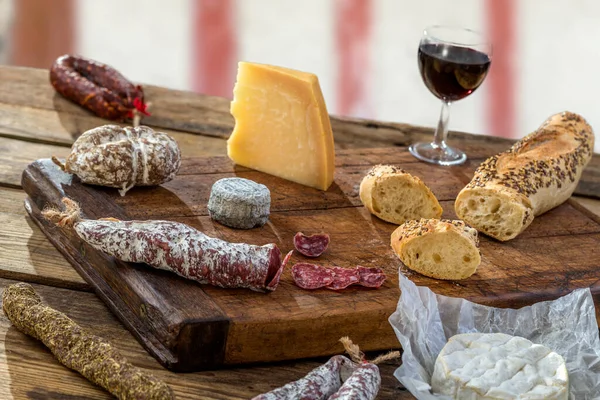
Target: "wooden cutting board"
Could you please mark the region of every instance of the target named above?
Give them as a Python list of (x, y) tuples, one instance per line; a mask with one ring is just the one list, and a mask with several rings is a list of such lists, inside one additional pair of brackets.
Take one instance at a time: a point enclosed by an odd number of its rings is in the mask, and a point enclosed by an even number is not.
[[(113, 189), (82, 185), (78, 179), (60, 171), (47, 159), (30, 164), (23, 173), (22, 184), (29, 197), (26, 203), (27, 210), (49, 239), (65, 256), (114, 313), (166, 368), (181, 371), (210, 369), (233, 364), (261, 362), (329, 355), (342, 352), (338, 338), (348, 335), (366, 351), (397, 348), (399, 344), (387, 319), (395, 309), (399, 298), (398, 275), (399, 268), (419, 285), (426, 285), (438, 293), (500, 307), (518, 307), (558, 297), (580, 287), (591, 287), (596, 299), (600, 301), (600, 222), (597, 217), (569, 201), (535, 220), (525, 232), (513, 241), (501, 243), (485, 237), (481, 238), (482, 263), (477, 273), (467, 280), (453, 282), (433, 280), (407, 270), (390, 250), (389, 237), (395, 226), (371, 216), (360, 203), (358, 189), (361, 179), (371, 166), (378, 163), (393, 163), (422, 178), (441, 202), (445, 218), (454, 218), (453, 199), (470, 179), (475, 168), (490, 152), (483, 147), (468, 147), (469, 162), (460, 167), (440, 167), (416, 161), (403, 146), (379, 149), (346, 150), (337, 152), (335, 182), (326, 193), (255, 171), (233, 165), (228, 158), (185, 159), (176, 179), (162, 186), (153, 188), (134, 188), (123, 198)], [(81, 242), (73, 232), (50, 225), (40, 215), (40, 210), (49, 205), (58, 206), (63, 195), (79, 202), (86, 218), (114, 217), (121, 219), (167, 219), (186, 223), (212, 236), (231, 241), (255, 244), (276, 243), (284, 254), (293, 248), (292, 239), (298, 230), (308, 234), (326, 231), (331, 237), (330, 249), (315, 262), (325, 265), (382, 267), (389, 276), (380, 289), (353, 287), (337, 292), (326, 289), (310, 291), (295, 287), (287, 267), (276, 292), (265, 294), (243, 289), (225, 289), (202, 285), (144, 265), (119, 262)], [(207, 215), (206, 206), (212, 184), (220, 178), (238, 176), (265, 184), (270, 189), (272, 200), (270, 222), (263, 227), (251, 230), (234, 230), (212, 221)], [(296, 252), (290, 264), (308, 260)]]

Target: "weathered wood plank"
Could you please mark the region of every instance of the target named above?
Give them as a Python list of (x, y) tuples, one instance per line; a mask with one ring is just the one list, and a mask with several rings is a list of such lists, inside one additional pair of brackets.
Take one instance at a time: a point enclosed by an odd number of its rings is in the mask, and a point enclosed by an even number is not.
[[(234, 122), (229, 112), (229, 100), (185, 91), (179, 91), (146, 85), (147, 100), (153, 103), (152, 116), (145, 119), (142, 123), (159, 128), (175, 130), (223, 139), (228, 137), (233, 127)], [(49, 83), (47, 70), (0, 66), (0, 102), (17, 107), (47, 110), (60, 113), (60, 121), (68, 132), (80, 134), (84, 126), (90, 128), (107, 122), (97, 118), (87, 111), (56, 94)], [(331, 120), (337, 148), (368, 148), (392, 146), (406, 146), (416, 141), (431, 140), (433, 129), (406, 124), (366, 120), (332, 116)], [(493, 154), (505, 150), (513, 141), (501, 138), (451, 131), (449, 143), (461, 147), (483, 145)], [(600, 198), (600, 155), (595, 155), (583, 175), (575, 194)], [(32, 134), (18, 124), (14, 126), (9, 123), (19, 116), (7, 118), (5, 134), (16, 135)], [(41, 132), (47, 132), (45, 125), (34, 122), (28, 122), (28, 126), (41, 125)], [(204, 153), (193, 151), (197, 155), (215, 155), (224, 153), (210, 153), (208, 148)], [(224, 151), (218, 143), (211, 143), (217, 150)], [(4, 111), (12, 116), (11, 109)], [(34, 131), (32, 136), (37, 138), (38, 133)], [(49, 116), (55, 120), (56, 116)]]
[(48, 285), (90, 291), (91, 287), (83, 280), (65, 259), (47, 239), (44, 235), (28, 216), (24, 208), (25, 193), (21, 190), (0, 187), (0, 240), (0, 278), (15, 279), (46, 284)]
[[(171, 386), (178, 399), (247, 399), (299, 378), (325, 361), (326, 359), (259, 365), (249, 368), (234, 368), (206, 372), (179, 374), (167, 371), (145, 352), (138, 343), (93, 294), (39, 285), (33, 286), (47, 304), (65, 313), (80, 325), (109, 340), (132, 363), (151, 372)], [(51, 353), (39, 342), (25, 335), (12, 326), (4, 314), (0, 312), (0, 399), (108, 399), (112, 397), (76, 373), (59, 364)], [(414, 399), (411, 395), (401, 388), (393, 374), (400, 361), (393, 361), (380, 366), (383, 383), (378, 399)], [(15, 281), (0, 279), (0, 298), (5, 287)]]
[[(129, 318), (121, 318), (164, 365), (181, 370), (203, 369), (221, 363), (226, 365), (330, 355), (338, 337), (347, 334), (368, 342), (367, 351), (388, 348), (395, 339), (386, 319), (393, 311), (398, 300), (397, 271), (401, 264), (389, 247), (390, 234), (395, 227), (371, 216), (358, 200), (358, 185), (374, 159), (401, 163), (410, 172), (422, 178), (443, 202), (447, 217), (452, 215), (452, 200), (469, 180), (475, 166), (473, 162), (454, 168), (438, 167), (418, 162), (402, 163), (407, 153), (385, 149), (340, 151), (334, 185), (326, 192), (315, 190), (266, 174), (245, 170), (234, 173), (264, 184), (270, 189), (272, 202), (269, 224), (251, 231), (230, 229), (211, 220), (205, 209), (212, 184), (219, 178), (235, 175), (215, 173), (215, 164), (227, 169), (232, 167), (217, 160), (191, 174), (181, 176), (159, 188), (134, 190), (123, 198), (114, 191), (85, 185), (56, 170), (48, 159), (31, 164), (24, 175), (23, 187), (39, 210), (46, 203), (59, 204), (62, 197), (67, 196), (79, 202), (87, 218), (114, 217), (120, 219), (175, 219), (196, 228), (210, 236), (236, 243), (243, 242), (254, 244), (276, 243), (284, 254), (291, 249), (293, 235), (299, 231), (311, 233), (326, 231), (334, 244), (318, 261), (323, 265), (381, 267), (389, 278), (379, 290), (349, 288), (339, 293), (326, 290), (305, 292), (294, 285), (288, 268), (283, 272), (278, 290), (265, 296), (247, 291), (198, 286), (163, 273), (115, 261), (93, 250), (69, 231), (58, 229), (42, 219), (34, 205), (29, 212), (49, 238), (118, 314), (134, 312)], [(525, 235), (503, 244), (482, 237), (481, 250), (483, 262), (475, 275), (457, 283), (436, 280), (410, 273), (416, 283), (428, 286), (446, 296), (463, 297), (475, 302), (496, 306), (519, 307), (544, 299), (556, 298), (575, 288), (593, 286), (600, 275), (592, 250), (600, 244), (600, 222), (567, 202), (536, 219)], [(193, 329), (219, 322), (219, 335), (210, 337), (215, 345), (195, 348), (194, 364), (186, 364), (176, 343), (182, 340), (179, 327), (189, 320), (179, 319), (181, 310), (189, 310), (186, 316), (196, 321)], [(151, 325), (145, 320), (145, 312), (136, 312), (144, 304), (153, 304), (154, 312)], [(146, 336), (159, 339), (165, 346), (153, 348)], [(282, 345), (281, 336), (297, 344), (293, 347)], [(298, 255), (293, 255), (291, 264), (304, 260)], [(369, 341), (373, 328), (378, 329), (378, 335)], [(549, 253), (542, 244), (557, 250)], [(266, 342), (271, 352), (263, 352)], [(222, 353), (211, 353), (218, 348)], [(533, 280), (531, 270), (537, 274)]]
[[(52, 110), (15, 105), (0, 102), (0, 137), (10, 138), (69, 147), (83, 132), (101, 125), (110, 124), (126, 125), (105, 120), (92, 115), (60, 112)], [(226, 155), (226, 143), (223, 139), (170, 130), (161, 128), (160, 130), (172, 136), (178, 143), (184, 157), (195, 157), (221, 155)]]
[(600, 200), (595, 199), (576, 196), (575, 195), (572, 199), (572, 200), (579, 204), (580, 204), (596, 215), (600, 216)]
[(47, 158), (53, 155), (59, 157), (65, 157), (69, 154), (70, 149), (66, 147), (49, 145), (47, 144), (35, 143), (0, 137), (0, 186), (6, 186), (20, 188), (21, 175), (26, 166), (32, 162), (40, 158)]

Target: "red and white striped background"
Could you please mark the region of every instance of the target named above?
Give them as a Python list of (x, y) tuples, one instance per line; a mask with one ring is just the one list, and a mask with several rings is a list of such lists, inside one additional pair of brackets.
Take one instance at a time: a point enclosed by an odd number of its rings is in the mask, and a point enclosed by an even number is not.
[[(73, 26), (69, 34), (75, 39), (58, 41), (54, 47), (64, 52), (73, 51), (111, 64), (133, 80), (231, 98), (237, 60), (244, 60), (275, 64), (313, 72), (318, 74), (330, 113), (435, 126), (440, 105), (421, 83), (416, 64), (416, 52), (422, 29), (429, 24), (463, 25), (485, 32), (494, 44), (492, 68), (481, 89), (452, 107), (451, 129), (518, 138), (534, 129), (550, 114), (566, 109), (581, 113), (593, 124), (600, 121), (595, 105), (594, 87), (600, 88), (600, 76), (594, 67), (600, 60), (600, 52), (594, 38), (600, 36), (600, 26), (592, 15), (600, 15), (600, 1), (576, 0), (569, 3), (558, 0), (454, 0), (432, 0), (421, 2), (406, 0), (207, 0), (105, 0), (101, 2), (80, 0), (57, 0), (68, 10), (57, 24)], [(45, 0), (13, 0), (19, 14), (19, 3), (39, 4)]]

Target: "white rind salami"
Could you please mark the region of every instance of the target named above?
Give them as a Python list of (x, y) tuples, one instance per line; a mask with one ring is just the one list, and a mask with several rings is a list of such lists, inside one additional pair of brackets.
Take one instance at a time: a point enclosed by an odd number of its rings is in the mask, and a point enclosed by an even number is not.
[(303, 378), (285, 385), (270, 392), (256, 396), (251, 400), (295, 400), (299, 399), (306, 400), (375, 400), (381, 384), (381, 378), (378, 367), (374, 364), (366, 362), (357, 364), (344, 356), (339, 355), (331, 358), (328, 362), (313, 370)]
[(364, 363), (357, 367), (356, 367), (352, 374), (343, 384), (337, 392), (328, 398), (328, 400), (372, 400), (376, 398), (381, 384), (381, 377), (377, 365), (370, 363)]
[(380, 356), (370, 362), (366, 361), (362, 352), (347, 336), (340, 339), (351, 359), (341, 355), (334, 356), (325, 364), (313, 370), (303, 378), (285, 385), (270, 392), (256, 396), (251, 400), (323, 400), (327, 399), (344, 400), (375, 400), (381, 384), (381, 377), (377, 363), (397, 358), (401, 355), (396, 351)]
[(123, 127), (116, 125), (105, 125), (84, 132), (73, 144), (71, 152), (64, 165), (59, 164), (65, 171), (77, 175), (83, 183), (118, 188), (122, 196), (134, 186), (151, 186), (158, 185), (171, 180), (176, 176), (181, 164), (181, 154), (177, 142), (165, 133), (155, 131), (151, 128), (146, 126), (130, 127)]
[(343, 356), (340, 355), (330, 358), (328, 362), (313, 370), (303, 378), (285, 385), (270, 392), (255, 397), (251, 400), (295, 400), (299, 399), (308, 400), (325, 400), (338, 391), (342, 384), (342, 376), (347, 376), (351, 374), (355, 367), (355, 363)]
[(115, 219), (95, 220), (80, 220), (78, 205), (67, 199), (62, 199), (69, 209), (65, 213), (49, 210), (44, 211), (44, 216), (60, 225), (72, 225), (76, 233), (88, 244), (123, 261), (148, 264), (153, 267), (173, 272), (185, 278), (225, 288), (246, 288), (258, 291), (272, 291), (276, 289), (284, 266), (291, 256), (291, 251), (282, 263), (280, 249), (274, 244), (259, 246), (242, 243), (231, 243), (217, 238), (213, 238), (187, 225), (176, 222), (156, 220), (146, 221), (120, 221)]

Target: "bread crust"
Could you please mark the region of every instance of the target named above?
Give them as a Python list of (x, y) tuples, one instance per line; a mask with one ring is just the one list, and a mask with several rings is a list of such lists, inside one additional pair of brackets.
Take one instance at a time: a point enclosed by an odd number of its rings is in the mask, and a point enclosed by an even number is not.
[(399, 224), (404, 223), (405, 219), (399, 220), (378, 209), (374, 197), (377, 191), (378, 186), (383, 183), (388, 179), (401, 178), (405, 179), (422, 192), (434, 211), (427, 215), (419, 215), (414, 218), (440, 218), (442, 214), (442, 209), (436, 197), (420, 178), (414, 176), (402, 169), (391, 165), (375, 165), (367, 174), (361, 182), (359, 192), (360, 198), (364, 206), (368, 209), (370, 213), (388, 222)]
[(571, 196), (579, 181), (583, 170), (591, 158), (594, 146), (594, 134), (590, 125), (579, 115), (569, 112), (564, 112), (550, 117), (538, 129), (514, 144), (509, 150), (489, 158), (480, 165), (470, 183), (459, 193), (455, 202), (455, 210), (458, 217), (464, 220), (481, 232), (498, 240), (505, 241), (515, 238), (529, 226), (535, 217), (561, 204)]
[[(467, 278), (475, 272), (481, 261), (479, 246), (479, 242), (477, 230), (469, 226), (462, 221), (458, 220), (421, 219), (409, 221), (399, 226), (391, 235), (391, 246), (396, 254), (406, 266), (413, 270), (422, 274), (436, 279), (453, 280), (458, 280)], [(432, 269), (422, 270), (417, 264), (412, 264), (405, 250), (412, 242), (426, 235), (449, 233), (457, 233), (458, 237), (453, 243), (462, 243), (468, 246), (473, 246), (476, 250), (476, 255), (475, 259), (465, 263), (458, 268), (447, 270), (441, 270), (437, 271)]]

